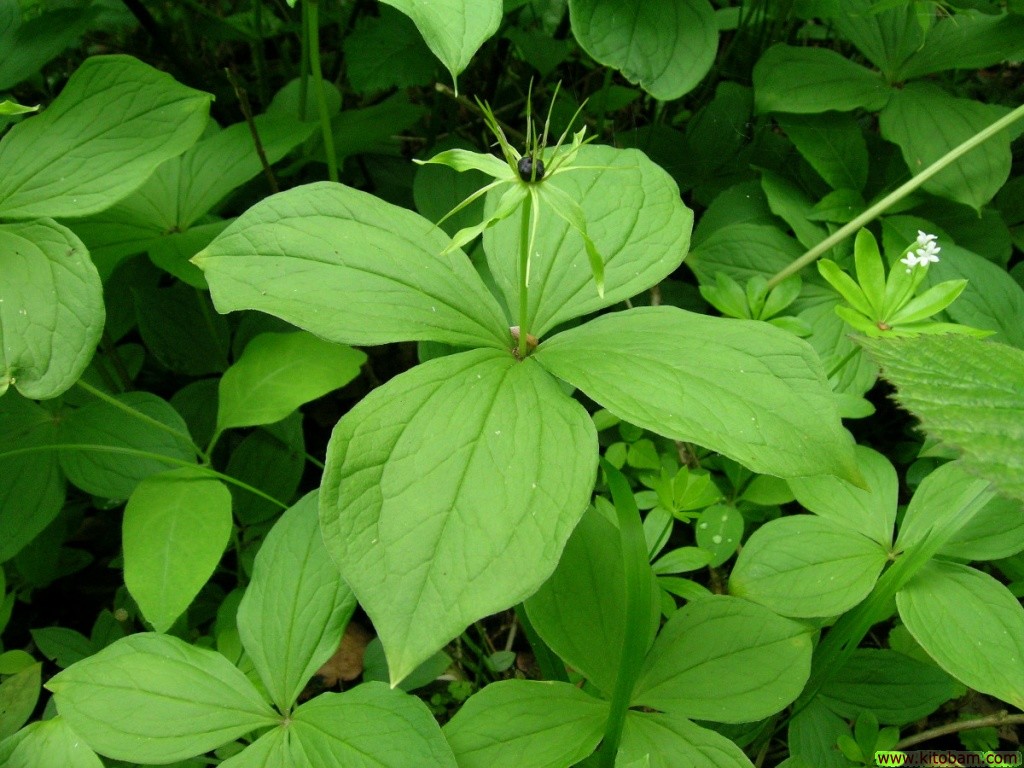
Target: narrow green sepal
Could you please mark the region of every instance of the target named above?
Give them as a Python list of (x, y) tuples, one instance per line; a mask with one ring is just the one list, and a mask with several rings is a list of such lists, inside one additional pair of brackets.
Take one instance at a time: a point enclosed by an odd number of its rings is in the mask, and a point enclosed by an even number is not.
[[(461, 247), (480, 235), (488, 228), (496, 224), (511, 215), (528, 194), (522, 185), (514, 185), (502, 195), (497, 208), (492, 215), (477, 225), (459, 230), (452, 238), (452, 245), (444, 250), (449, 251), (457, 247)], [(462, 205), (450, 212), (448, 216), (466, 204), (466, 200)], [(471, 197), (475, 199), (479, 193)], [(487, 191), (486, 186), (481, 192)]]
[(586, 218), (580, 205), (563, 190), (555, 186), (548, 184), (541, 188), (540, 193), (545, 196), (545, 201), (551, 206), (552, 210), (582, 237), (599, 296), (603, 299), (604, 293), (604, 262), (601, 256), (586, 229)]

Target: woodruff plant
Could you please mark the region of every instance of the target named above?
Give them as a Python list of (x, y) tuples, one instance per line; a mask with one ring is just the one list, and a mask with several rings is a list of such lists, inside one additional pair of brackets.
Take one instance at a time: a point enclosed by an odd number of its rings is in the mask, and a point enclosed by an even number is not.
[[(787, 478), (828, 473), (857, 480), (853, 455), (818, 358), (806, 343), (766, 324), (708, 317), (665, 306), (616, 311), (556, 333), (562, 324), (622, 302), (671, 274), (685, 258), (693, 218), (670, 177), (639, 151), (583, 144), (581, 131), (567, 151), (546, 156), (547, 174), (518, 175), (518, 157), (507, 155), (508, 166), (489, 155), (449, 154), (440, 158), (462, 168), (485, 168), (512, 187), (489, 192), (483, 242), (488, 264), (505, 304), (520, 311), (510, 319), (454, 242), (423, 217), (342, 185), (318, 182), (272, 196), (252, 207), (192, 260), (204, 270), (218, 310), (260, 309), (331, 341), (360, 345), (419, 340), (449, 343), (462, 351), (424, 363), (379, 387), (340, 420), (331, 438), (321, 489), (320, 514), (326, 545), (381, 637), (395, 684), (471, 622), (525, 600), (547, 579), (591, 498), (597, 471), (597, 435), (588, 413), (561, 386), (568, 383), (625, 420), (670, 437), (715, 449), (758, 471)], [(555, 202), (556, 216), (537, 217), (536, 199)], [(534, 351), (524, 346), (529, 334), (540, 340)]]

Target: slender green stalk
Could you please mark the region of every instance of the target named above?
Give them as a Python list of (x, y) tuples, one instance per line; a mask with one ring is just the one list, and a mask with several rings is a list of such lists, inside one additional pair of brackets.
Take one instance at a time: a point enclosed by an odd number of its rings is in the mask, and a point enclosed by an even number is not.
[(302, 2), (301, 7), (300, 65), (300, 87), (298, 107), (298, 119), (304, 122), (307, 118), (307, 108), (309, 80), (309, 15), (306, 3)]
[(530, 224), (532, 208), (532, 195), (527, 195), (523, 201), (520, 225), (519, 282), (519, 330), (517, 354), (520, 360), (525, 360), (528, 353), (528, 295), (527, 274), (530, 255)]
[(250, 41), (250, 45), (257, 75), (258, 89), (261, 104), (265, 106), (268, 101), (268, 80), (266, 59), (264, 50), (262, 8), (262, 0), (252, 0), (252, 14), (255, 37)]
[(328, 171), (328, 178), (335, 183), (339, 180), (334, 140), (328, 111), (320, 58), (318, 4), (319, 0), (306, 0), (305, 4), (308, 9), (308, 25), (307, 29), (309, 62), (317, 98), (320, 121)]
[(596, 100), (597, 104), (598, 118), (595, 133), (599, 136), (603, 136), (605, 131), (610, 88), (612, 84), (612, 78), (615, 71), (611, 68), (606, 66), (601, 89)]
[(855, 345), (837, 364), (832, 367), (827, 374), (826, 378), (830, 379), (841, 371), (841, 369), (857, 355), (861, 348)]
[(905, 197), (929, 179), (970, 151), (1014, 122), (1024, 116), (1024, 105), (1022, 105), (952, 150), (874, 205), (826, 238), (768, 280), (767, 285), (769, 289), (777, 285), (789, 276), (798, 272), (813, 262), (824, 253), (874, 219), (894, 204)]
[(127, 447), (90, 444), (67, 444), (62, 443), (33, 446), (0, 452), (0, 460), (21, 455), (54, 451), (76, 451), (119, 454), (154, 460), (173, 466), (192, 469), (198, 473), (216, 478), (249, 492), (283, 509), (287, 509), (288, 505), (263, 491), (231, 476), (217, 471), (208, 466), (198, 465), (189, 461), (157, 453)]
[(120, 401), (88, 383), (81, 378), (75, 383), (79, 387), (95, 397), (143, 422), (153, 427), (173, 436), (193, 450), (201, 460), (208, 461), (208, 455), (194, 443), (189, 435), (174, 428)]
[(625, 588), (625, 609), (622, 651), (597, 765), (601, 768), (614, 768), (624, 726), (636, 681), (645, 657), (652, 604), (649, 565), (643, 528), (633, 494), (624, 475), (603, 459), (602, 463), (618, 516), (618, 525), (622, 550)]

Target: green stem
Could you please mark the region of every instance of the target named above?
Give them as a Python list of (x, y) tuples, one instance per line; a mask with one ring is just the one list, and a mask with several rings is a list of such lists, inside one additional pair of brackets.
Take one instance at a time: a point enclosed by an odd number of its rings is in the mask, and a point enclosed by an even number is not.
[(309, 80), (309, 16), (306, 3), (302, 3), (301, 8), (300, 66), (300, 87), (298, 109), (298, 118), (301, 122), (305, 122), (307, 118), (307, 108)]
[(606, 118), (608, 110), (609, 92), (611, 87), (614, 70), (606, 66), (603, 78), (602, 87), (597, 100), (598, 119), (595, 131), (596, 135), (603, 136), (606, 124)]
[(796, 273), (813, 262), (824, 253), (874, 219), (894, 204), (922, 185), (926, 181), (970, 151), (1017, 120), (1024, 116), (1024, 104), (958, 146), (851, 221), (826, 238), (768, 280), (767, 288), (772, 288), (791, 275)]
[(521, 218), (519, 266), (519, 321), (518, 354), (519, 360), (525, 360), (528, 353), (528, 299), (527, 270), (530, 253), (530, 220), (532, 209), (532, 195), (526, 195), (521, 212)]
[(335, 183), (339, 180), (335, 147), (328, 110), (321, 66), (319, 36), (318, 0), (308, 0), (305, 4), (308, 9), (308, 26), (306, 30), (308, 37), (308, 48), (310, 68), (315, 87), (329, 179)]
[(79, 387), (95, 397), (143, 422), (150, 426), (169, 434), (188, 446), (203, 462), (208, 461), (208, 455), (194, 443), (189, 435), (174, 428), (122, 402), (114, 397), (91, 385), (80, 378), (76, 383)]
[(8, 450), (0, 453), (0, 460), (16, 456), (53, 451), (78, 451), (127, 455), (159, 461), (172, 466), (188, 468), (200, 474), (214, 477), (251, 493), (283, 509), (288, 509), (287, 504), (248, 484), (229, 475), (224, 474), (204, 465), (198, 465), (189, 461), (153, 452), (144, 451), (128, 447), (91, 444), (56, 444), (51, 444)]
[(652, 602), (649, 565), (643, 528), (632, 491), (624, 475), (602, 458), (602, 464), (618, 516), (618, 524), (623, 561), (625, 589), (625, 613), (624, 617), (622, 651), (597, 765), (601, 768), (614, 768), (624, 726), (636, 681), (639, 675), (647, 650)]
[(258, 89), (261, 105), (266, 106), (268, 102), (268, 85), (267, 66), (264, 48), (262, 14), (262, 0), (252, 0), (252, 13), (255, 38), (251, 40), (250, 45), (257, 75)]
[(838, 374), (845, 365), (853, 359), (853, 357), (857, 355), (861, 348), (855, 345), (854, 345), (852, 349), (828, 372), (826, 378), (830, 380), (834, 376)]

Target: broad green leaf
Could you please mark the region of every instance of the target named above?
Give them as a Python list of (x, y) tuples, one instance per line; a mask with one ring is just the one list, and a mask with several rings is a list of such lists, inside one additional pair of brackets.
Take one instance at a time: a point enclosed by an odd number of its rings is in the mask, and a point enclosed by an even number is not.
[(213, 573), (222, 556), (231, 534), (232, 524), (230, 493), (222, 482), (191, 468), (172, 470), (146, 478), (136, 487), (126, 505), (122, 526), (125, 584), (144, 615), (157, 632), (166, 632), (189, 605)]
[(802, 618), (827, 617), (841, 614), (858, 604), (869, 594), (888, 559), (888, 548), (832, 520), (808, 515), (795, 515), (774, 520), (757, 529), (744, 545), (730, 577), (729, 588), (733, 594), (763, 605), (781, 615)]
[(859, 124), (852, 115), (835, 112), (821, 114), (791, 115), (778, 115), (777, 121), (805, 159), (833, 189), (862, 190), (867, 181), (869, 160), (867, 146)]
[(878, 379), (878, 367), (851, 339), (850, 328), (835, 312), (835, 307), (841, 303), (836, 296), (825, 301), (812, 304), (797, 315), (813, 329), (811, 335), (805, 339), (814, 348), (827, 371), (833, 372), (830, 381), (836, 392), (859, 396), (869, 391)]
[(649, 707), (692, 718), (734, 723), (756, 721), (780, 711), (795, 699), (803, 688), (810, 671), (811, 641), (808, 628), (778, 616), (767, 609), (739, 598), (717, 595), (689, 603), (675, 612), (662, 629), (646, 661), (633, 695), (632, 705)]
[(1007, 588), (992, 577), (965, 565), (933, 559), (895, 596), (900, 617), (916, 640), (941, 667), (968, 686), (1019, 707), (1024, 706), (1024, 609)]
[(840, 189), (827, 194), (812, 209), (807, 215), (809, 221), (845, 224), (851, 221), (865, 210), (867, 206), (862, 196), (859, 192), (849, 189)]
[(993, 498), (973, 515), (939, 552), (947, 557), (971, 560), (994, 560), (1013, 556), (1024, 549), (1024, 509), (1021, 501), (997, 496)]
[(252, 579), (238, 609), (238, 630), (247, 653), (277, 708), (284, 713), (289, 710), (312, 675), (337, 649), (346, 625), (355, 607), (354, 596), (342, 580), (324, 545), (319, 526), (316, 497), (315, 493), (307, 495), (284, 514), (267, 536), (256, 557)]
[(789, 723), (787, 738), (787, 744), (792, 760), (800, 761), (795, 764), (785, 763), (780, 764), (779, 768), (849, 768), (850, 762), (837, 748), (837, 737), (850, 735), (850, 727), (847, 722), (827, 708), (817, 696), (808, 705), (794, 714)]
[(59, 442), (67, 446), (60, 451), (60, 465), (69, 481), (83, 490), (97, 496), (114, 499), (127, 499), (140, 481), (153, 474), (196, 460), (184, 421), (167, 402), (148, 392), (129, 392), (114, 397), (122, 407), (102, 401), (93, 401), (63, 416), (58, 428)]
[(102, 284), (84, 245), (73, 232), (49, 218), (29, 222), (0, 224), (0, 396), (13, 384), (26, 397), (34, 399), (52, 398), (64, 392), (79, 378), (91, 359), (103, 330), (105, 315)]
[(354, 27), (344, 36), (343, 47), (346, 65), (346, 78), (357, 93), (370, 95), (395, 88), (429, 85), (434, 81), (437, 69), (437, 62), (409, 17), (387, 7), (379, 7), (379, 16), (360, 14)]
[(460, 345), (512, 346), (507, 321), (462, 251), (443, 252), (451, 241), (439, 230), (417, 214), (385, 202), (369, 194), (337, 184), (322, 182), (299, 187), (269, 197), (252, 207), (192, 260), (205, 272), (218, 311), (256, 309), (278, 317), (330, 341), (354, 344), (377, 344), (410, 340), (431, 340)]
[(697, 725), (685, 717), (673, 712), (660, 713), (652, 712), (640, 712), (631, 710), (627, 714), (616, 765), (649, 756), (649, 762), (642, 764), (655, 768), (750, 768), (754, 766), (744, 753), (733, 741), (714, 731)]
[(279, 726), (265, 733), (238, 753), (220, 763), (221, 768), (276, 768), (287, 765), (291, 768), (309, 767), (308, 757), (303, 764), (304, 755), (294, 753), (292, 746), (293, 742), (291, 730)]
[[(540, 182), (554, 185), (579, 203), (586, 219), (588, 232), (604, 262), (605, 297), (598, 294), (582, 237), (554, 213), (542, 205), (532, 262), (529, 292), (528, 331), (539, 338), (558, 324), (620, 302), (642, 292), (675, 271), (687, 253), (693, 213), (679, 199), (679, 191), (671, 177), (639, 151), (589, 145), (580, 149), (573, 164), (589, 169), (569, 170)], [(518, 260), (520, 232), (519, 216), (513, 216), (486, 231), (483, 239), (489, 266), (510, 307), (518, 307)], [(488, 195), (488, 212), (497, 206), (496, 192)]]
[(707, 0), (676, 0), (666, 3), (637, 0), (569, 0), (569, 11), (574, 36), (587, 53), (602, 64), (620, 70), (626, 79), (641, 86), (657, 100), (666, 101), (677, 99), (691, 91), (711, 69), (718, 49), (718, 31), (713, 8)]
[[(351, 155), (375, 151), (389, 154), (401, 152), (401, 142), (391, 137), (403, 134), (427, 114), (426, 107), (411, 103), (406, 92), (399, 92), (370, 107), (345, 110), (333, 117), (331, 122), (338, 161)], [(322, 142), (314, 149), (312, 157), (325, 162), (326, 158)]]
[(367, 360), (364, 353), (346, 346), (324, 341), (306, 332), (261, 334), (250, 341), (241, 357), (220, 379), (217, 430), (274, 423), (286, 417), (301, 405), (345, 385), (359, 374), (360, 366)]
[(84, 743), (79, 735), (73, 731), (64, 719), (58, 716), (47, 720), (38, 721), (30, 724), (18, 734), (18, 742), (9, 755), (5, 755), (0, 746), (0, 760), (6, 768), (42, 768), (46, 766), (60, 766), (60, 768), (104, 768), (100, 758)]
[(977, 254), (957, 246), (942, 243), (942, 258), (938, 263), (930, 265), (923, 286), (934, 286), (950, 280), (967, 280), (967, 285), (963, 292), (945, 311), (954, 322), (996, 332), (990, 339), (1024, 349), (1024, 289), (1002, 268)]
[[(410, 692), (434, 683), (452, 667), (453, 659), (441, 649), (420, 665), (407, 677), (402, 680), (398, 687), (403, 690)], [(363, 654), (363, 669), (362, 680), (366, 682), (375, 681), (389, 683), (390, 675), (387, 662), (382, 645), (378, 639), (374, 637), (365, 648)]]
[(41, 683), (41, 664), (36, 663), (5, 679), (0, 685), (0, 741), (14, 734), (31, 716), (38, 700)]
[[(524, 603), (528, 615), (538, 633), (557, 655), (609, 696), (613, 692), (621, 658), (625, 619), (625, 599), (622, 550), (618, 531), (613, 523), (592, 509), (585, 514), (567, 543), (556, 570), (537, 592)], [(655, 613), (648, 631), (652, 640), (656, 632), (659, 616)], [(641, 631), (640, 627), (629, 631)]]
[[(879, 126), (882, 137), (899, 145), (906, 163), (912, 174), (917, 174), (960, 144), (990, 125), (1007, 112), (1006, 108), (951, 96), (932, 83), (914, 82), (895, 92), (879, 116)], [(930, 193), (968, 205), (977, 210), (992, 199), (1009, 177), (1011, 162), (1010, 142), (1012, 137), (1007, 131), (1002, 131), (923, 182), (922, 188)]]
[(956, 461), (942, 465), (930, 473), (919, 485), (904, 514), (896, 544), (899, 550), (905, 550), (925, 540), (932, 535), (952, 536), (969, 523), (993, 497), (987, 481), (973, 476), (966, 471), (962, 462)]
[(144, 285), (132, 289), (132, 297), (140, 335), (148, 351), (163, 365), (174, 372), (192, 376), (199, 376), (222, 373), (228, 367), (228, 351), (230, 340), (230, 329), (226, 319), (214, 311), (207, 293), (180, 282), (168, 287)]
[(973, 70), (982, 69), (1008, 60), (1019, 59), (1024, 51), (1024, 18), (1019, 14), (987, 15), (959, 13), (943, 17), (927, 32), (926, 44), (920, 46), (899, 68), (899, 79), (906, 80), (950, 69)]
[(179, 158), (163, 166), (158, 174), (176, 163), (176, 223), (177, 229), (185, 230), (211, 210), (229, 193), (263, 172), (263, 165), (257, 153), (252, 134), (253, 129), (257, 132), (267, 163), (274, 164), (309, 137), (317, 128), (316, 123), (303, 123), (292, 117), (260, 115), (254, 118), (251, 126), (245, 122), (236, 123), (198, 142)]
[(862, 648), (855, 651), (848, 661), (840, 667), (821, 689), (820, 698), (831, 710), (848, 719), (855, 720), (862, 710), (871, 710), (881, 723), (903, 725), (924, 718), (933, 712), (946, 701), (959, 695), (961, 688), (946, 673), (932, 665), (891, 650)]
[(487, 686), (469, 698), (443, 730), (461, 768), (488, 768), (501, 765), (514, 765), (518, 768), (559, 768), (576, 764), (592, 753), (601, 740), (608, 715), (608, 703), (585, 693), (567, 683), (548, 681), (504, 680)]
[(161, 162), (176, 156), (194, 143), (205, 126), (211, 95), (182, 86), (170, 76), (124, 54), (88, 58), (71, 77), (59, 96), (44, 112), (13, 127), (0, 142), (0, 217), (15, 218), (84, 216), (106, 208), (142, 184)]
[(187, 644), (176, 637), (144, 633), (128, 636), (51, 678), (46, 687), (53, 692), (58, 712), (89, 746), (102, 755), (129, 762), (160, 763), (184, 759), (212, 750), (244, 734), (279, 723), (280, 717), (260, 696), (249, 680), (219, 653)]
[[(107, 249), (118, 242), (115, 236), (120, 234), (122, 242), (133, 244), (136, 251), (144, 250), (148, 240), (186, 232), (230, 192), (261, 173), (263, 166), (257, 154), (249, 123), (243, 122), (215, 131), (190, 147), (186, 152), (163, 163), (138, 189), (103, 212), (75, 224), (75, 228), (89, 245), (103, 244)], [(290, 115), (260, 115), (253, 119), (267, 162), (274, 164), (315, 131), (316, 123), (302, 123)]]
[(425, 3), (414, 0), (380, 0), (405, 14), (413, 20), (428, 46), (451, 74), (453, 81), (467, 68), (472, 57), (483, 43), (497, 31), (503, 12), (502, 0), (435, 0)]
[(320, 500), (321, 523), (327, 548), (379, 633), (387, 655), (393, 683), (399, 681), (474, 620), (506, 608), (530, 596), (554, 570), (567, 539), (586, 508), (596, 478), (597, 434), (585, 409), (565, 395), (558, 383), (531, 359), (521, 362), (502, 351), (481, 349), (432, 360), (394, 378), (365, 398), (337, 424), (329, 444)]
[(964, 467), (970, 472), (991, 481), (1003, 495), (1024, 500), (1024, 401), (1020, 385), (1024, 378), (1024, 352), (1013, 347), (960, 335), (947, 335), (901, 339), (873, 340), (864, 344), (883, 369), (883, 375), (897, 386), (897, 400), (920, 419), (925, 432), (960, 451)]
[(891, 545), (897, 510), (899, 483), (894, 467), (883, 455), (869, 448), (857, 445), (855, 451), (859, 471), (868, 486), (864, 490), (840, 479), (824, 475), (790, 480), (789, 485), (801, 505), (823, 518), (864, 535), (886, 548)]
[(43, 450), (6, 456), (4, 452), (36, 448), (42, 449), (57, 442), (57, 423), (54, 415), (36, 404), (13, 393), (0, 400), (0, 461), (0, 563), (9, 560), (46, 528), (57, 516), (65, 502), (65, 482), (59, 467), (56, 451)]
[(21, 18), (30, 8), (19, 3), (7, 3), (0, 10), (0, 90), (7, 91), (24, 80), (33, 76), (85, 32), (101, 12), (99, 6), (82, 4), (77, 7), (46, 6), (31, 8), (30, 18)]
[(923, 32), (912, 5), (904, 2), (888, 3), (888, 7), (873, 0), (844, 0), (843, 6), (837, 6), (830, 19), (839, 33), (855, 45), (866, 58), (883, 73), (888, 82), (895, 82), (900, 65), (925, 44)]
[(812, 199), (796, 182), (778, 173), (765, 169), (761, 174), (761, 184), (771, 211), (788, 224), (798, 241), (806, 248), (814, 247), (826, 237), (827, 229), (811, 219), (815, 213), (817, 200)]
[[(283, 504), (295, 500), (306, 466), (306, 453), (302, 428), (303, 416), (299, 411), (284, 420), (264, 429), (251, 430), (233, 449), (225, 471), (230, 476), (261, 490)], [(232, 491), (234, 516), (244, 526), (267, 520), (280, 514), (282, 506), (236, 486)]]
[(858, 476), (851, 444), (841, 426), (834, 400), (815, 352), (805, 342), (766, 323), (709, 317), (662, 305), (606, 314), (543, 342), (532, 357), (543, 366), (582, 391), (621, 419), (671, 438), (695, 443), (719, 452), (760, 473), (789, 477), (828, 473), (855, 480)]
[(286, 764), (298, 768), (319, 768), (333, 765), (355, 768), (410, 768), (414, 766), (429, 766), (433, 768), (456, 768), (456, 761), (435, 719), (422, 701), (402, 691), (389, 689), (384, 683), (366, 683), (346, 692), (323, 694), (300, 706), (293, 714), (290, 726), (292, 739), (292, 760)]
[(183, 232), (173, 232), (163, 235), (147, 244), (146, 251), (152, 263), (187, 285), (208, 292), (208, 285), (201, 270), (189, 260), (197, 253), (206, 246), (231, 223), (224, 220), (215, 220), (205, 224), (198, 224)]
[(714, 284), (718, 272), (722, 271), (741, 285), (745, 285), (751, 277), (760, 276), (767, 278), (786, 267), (803, 253), (803, 248), (797, 242), (774, 225), (741, 222), (724, 226), (714, 231), (690, 253), (685, 264), (695, 273), (702, 284)]
[(754, 67), (753, 76), (756, 110), (761, 113), (776, 112), (804, 114), (833, 111), (848, 112), (860, 107), (871, 111), (882, 109), (893, 92), (880, 74), (854, 63), (835, 52), (824, 48), (805, 47), (800, 48), (779, 44), (766, 50)]
[(33, 641), (40, 654), (53, 661), (62, 669), (93, 654), (97, 650), (90, 639), (75, 630), (65, 627), (53, 626), (44, 628), (30, 630)]

